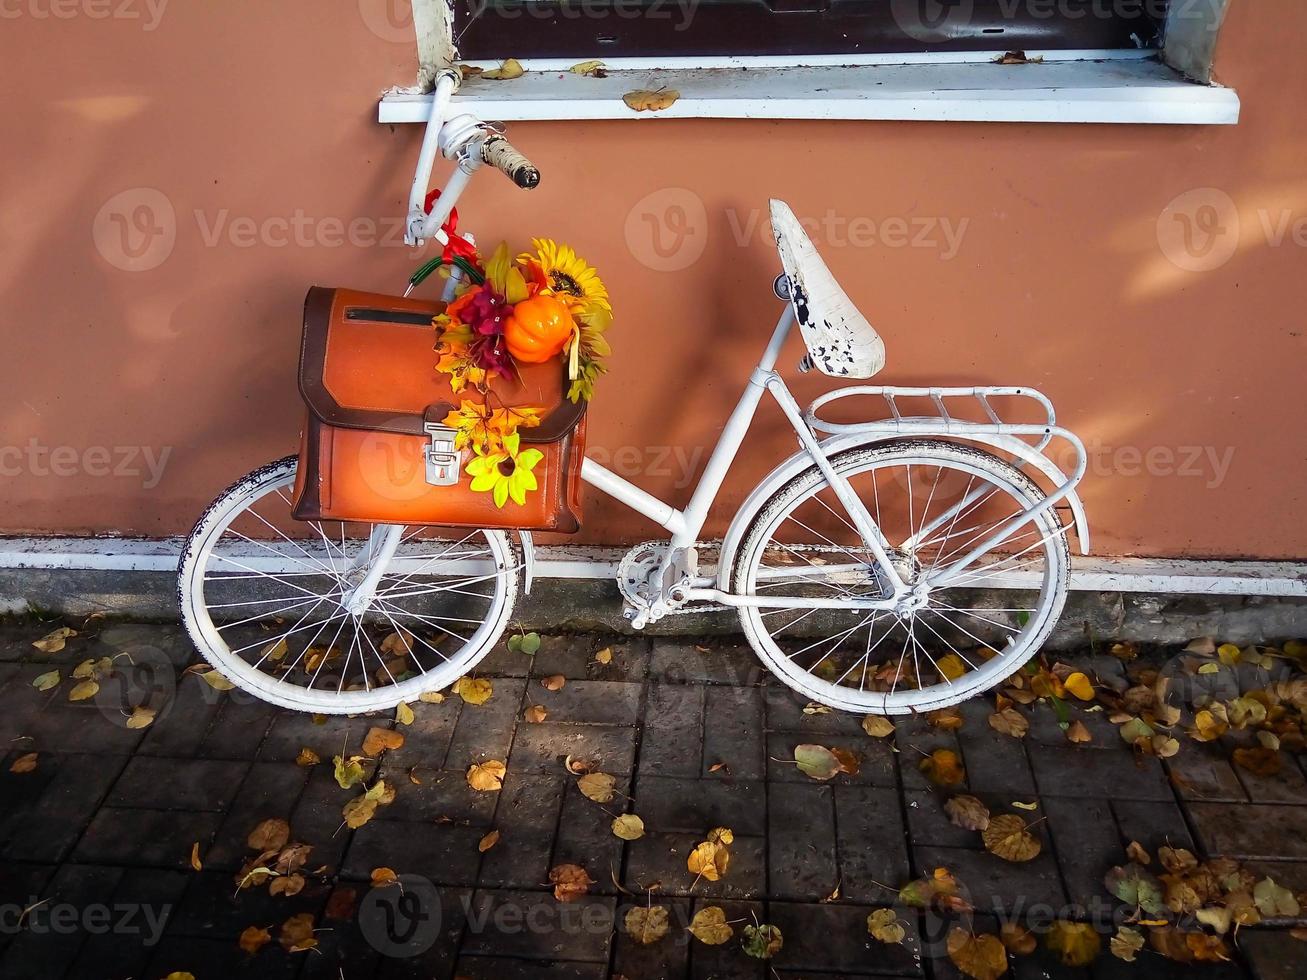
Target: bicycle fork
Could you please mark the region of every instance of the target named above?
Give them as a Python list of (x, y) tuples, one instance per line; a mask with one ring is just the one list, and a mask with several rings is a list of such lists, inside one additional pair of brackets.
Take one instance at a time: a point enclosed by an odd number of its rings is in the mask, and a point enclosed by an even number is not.
[(396, 553), (405, 529), (404, 525), (384, 525), (372, 528), (366, 552), (361, 552), (359, 558), (367, 561), (367, 571), (358, 582), (341, 598), (341, 605), (354, 617), (361, 618), (371, 606), (379, 582)]

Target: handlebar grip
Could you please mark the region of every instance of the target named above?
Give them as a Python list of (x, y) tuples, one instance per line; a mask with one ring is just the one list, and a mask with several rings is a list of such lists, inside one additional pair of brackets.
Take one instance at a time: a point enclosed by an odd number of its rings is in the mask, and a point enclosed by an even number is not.
[(511, 145), (502, 135), (492, 135), (482, 143), (481, 156), (485, 163), (501, 171), (520, 188), (529, 190), (538, 186), (541, 178), (539, 170), (524, 156)]

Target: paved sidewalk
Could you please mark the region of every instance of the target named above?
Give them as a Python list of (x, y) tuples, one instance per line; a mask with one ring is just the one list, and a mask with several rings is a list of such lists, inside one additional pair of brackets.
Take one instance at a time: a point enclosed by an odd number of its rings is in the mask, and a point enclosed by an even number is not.
[[(1128, 862), (1127, 844), (1143, 845), (1155, 874), (1163, 846), (1234, 859), (1258, 881), (1267, 877), (1295, 894), (1307, 891), (1307, 780), (1287, 738), (1280, 772), (1266, 776), (1230, 762), (1233, 735), (1203, 745), (1186, 738), (1169, 760), (1139, 754), (1124, 742), (1105, 710), (1067, 709), (1093, 739), (1072, 745), (1047, 702), (1016, 708), (1030, 723), (1024, 739), (991, 728), (992, 696), (965, 703), (956, 732), (902, 719), (888, 738), (872, 738), (855, 715), (805, 712), (805, 703), (769, 678), (742, 642), (672, 642), (600, 636), (548, 637), (534, 657), (499, 649), (476, 672), (494, 686), (488, 702), (416, 703), (411, 726), (386, 717), (325, 718), (282, 712), (181, 671), (196, 658), (178, 626), (91, 625), (55, 654), (40, 653), (31, 644), (57, 624), (0, 627), (0, 735), (7, 750), (0, 772), (0, 978), (163, 978), (178, 970), (198, 977), (415, 978), (957, 977), (938, 912), (911, 908), (898, 893), (902, 885), (947, 868), (975, 913), (951, 918), (993, 935), (1006, 920), (1045, 930), (1053, 920), (1092, 922), (1101, 932), (1102, 951), (1088, 968), (1065, 967), (1041, 935), (1032, 955), (1011, 957), (1008, 975), (1020, 978), (1210, 977), (1285, 980), (1307, 976), (1307, 943), (1293, 935), (1296, 915), (1278, 915), (1226, 936), (1230, 962), (1182, 964), (1145, 947), (1131, 964), (1108, 952), (1113, 928), (1133, 912), (1107, 894), (1104, 873)], [(311, 845), (295, 894), (274, 895), (266, 882), (238, 891), (234, 878), (256, 853), (247, 838), (270, 818), (289, 822), (289, 842)], [(981, 834), (952, 824), (942, 804), (961, 793), (1024, 819), (1041, 845), (1038, 857), (1015, 864), (985, 851)], [(332, 757), (356, 755), (373, 726), (400, 731), (404, 743), (362, 763), (364, 783), (346, 791), (333, 778)], [(795, 746), (807, 742), (856, 756), (856, 772), (816, 782), (793, 765)], [(719, 826), (733, 831), (728, 872), (714, 882), (686, 870), (689, 854)], [(356, 831), (342, 825), (342, 808), (380, 777), (397, 793)], [(629, 910), (654, 904), (668, 909), (669, 935), (647, 946), (635, 943), (624, 923)], [(120, 700), (148, 686), (170, 695), (149, 727), (130, 729)], [(1105, 687), (1127, 688), (1126, 665), (1112, 656), (1062, 657)], [(779, 927), (784, 946), (767, 964), (744, 954), (740, 940), (754, 922)], [(697, 911), (721, 907), (735, 936), (708, 946), (685, 931)], [(117, 657), (94, 698), (68, 700), (78, 663)], [(564, 764), (566, 759), (616, 778), (612, 802), (593, 803)], [(557, 902), (550, 872), (563, 864), (582, 866), (592, 881), (577, 902)], [(920, 762), (941, 748), (955, 752), (966, 776), (948, 788), (927, 779)], [(868, 914), (893, 907), (907, 935), (898, 945), (868, 935)], [(501, 791), (479, 792), (468, 784), (469, 767), (490, 760), (507, 764)], [(641, 817), (645, 835), (629, 842), (614, 836), (610, 824), (625, 811)], [(250, 955), (238, 945), (249, 927), (270, 929), (270, 940)], [(294, 917), (304, 915), (317, 946), (297, 952)], [(60, 686), (41, 694), (32, 682), (59, 668)], [(373, 872), (388, 867), (402, 882), (373, 888)], [(548, 712), (542, 723), (523, 720), (533, 704)], [(303, 766), (305, 748), (323, 761)], [(540, 681), (564, 677), (557, 691)]]

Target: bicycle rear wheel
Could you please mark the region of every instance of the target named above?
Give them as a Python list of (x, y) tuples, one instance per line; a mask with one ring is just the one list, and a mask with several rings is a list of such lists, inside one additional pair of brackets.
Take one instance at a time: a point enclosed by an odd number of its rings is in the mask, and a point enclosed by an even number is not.
[(179, 598), (183, 621), (200, 654), (237, 686), (269, 702), (294, 710), (343, 714), (387, 708), (447, 686), (469, 671), (497, 642), (511, 616), (517, 596), (520, 564), (508, 537), (501, 531), (406, 526), (399, 549), (378, 583), (375, 599), (364, 613), (351, 612), (345, 599), (371, 568), (382, 526), (364, 523), (295, 521), (290, 513), (297, 458), (288, 457), (250, 473), (223, 493), (206, 511), (185, 543), (179, 569)]
[[(849, 608), (741, 606), (742, 629), (761, 658), (782, 681), (813, 700), (848, 711), (900, 714), (948, 707), (999, 683), (1034, 655), (1051, 632), (1065, 603), (1069, 568), (1066, 529), (1050, 507), (976, 561), (959, 577), (933, 589), (916, 608), (873, 610), (853, 606), (856, 600), (888, 598), (890, 590), (884, 568), (864, 544), (825, 477), (814, 467), (788, 482), (764, 507), (743, 540), (732, 576), (733, 592), (775, 600), (849, 600)], [(910, 585), (962, 558), (993, 531), (1044, 498), (1037, 485), (1005, 460), (974, 447), (933, 440), (913, 440), (847, 450), (831, 460), (862, 500), (888, 540), (894, 570)]]

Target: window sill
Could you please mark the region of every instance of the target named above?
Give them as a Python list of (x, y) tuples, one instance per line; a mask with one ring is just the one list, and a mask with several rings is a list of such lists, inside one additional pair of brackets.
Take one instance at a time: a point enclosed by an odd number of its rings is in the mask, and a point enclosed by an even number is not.
[[(538, 68), (527, 62), (527, 74), (507, 82), (469, 78), (453, 101), (490, 120), (552, 120), (694, 118), (884, 120), (1232, 125), (1238, 122), (1241, 102), (1233, 89), (1191, 83), (1153, 58), (1120, 57), (1085, 60), (1051, 60), (1042, 63), (1004, 66), (989, 61), (797, 67), (614, 69), (603, 79), (574, 75), (551, 64)], [(389, 94), (380, 103), (380, 123), (426, 123), (431, 95)], [(634, 112), (623, 103), (622, 95), (635, 89), (675, 89), (681, 96), (670, 108), (655, 112)]]

